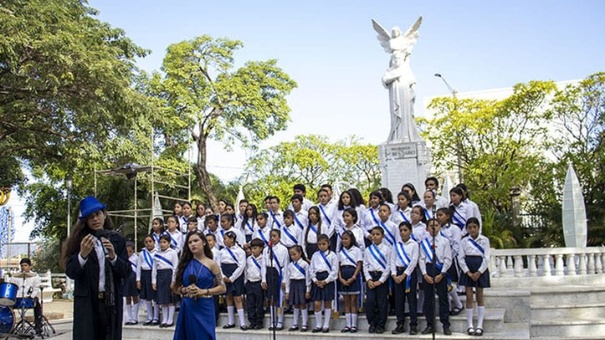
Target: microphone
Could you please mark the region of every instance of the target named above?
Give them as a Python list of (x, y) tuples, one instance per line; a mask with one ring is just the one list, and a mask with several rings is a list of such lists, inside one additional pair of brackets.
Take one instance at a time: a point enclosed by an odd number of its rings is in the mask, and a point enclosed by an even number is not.
[(94, 235), (101, 243), (102, 248), (105, 256), (106, 258), (109, 254), (109, 252), (107, 249), (102, 243), (102, 238), (104, 238), (108, 239), (108, 237), (109, 233), (107, 231), (103, 230), (96, 230), (94, 233)]
[[(191, 286), (191, 284), (192, 284), (196, 285), (197, 277), (194, 275), (192, 274), (188, 276), (188, 278)], [(191, 297), (195, 300), (197, 300), (197, 296), (193, 297)]]

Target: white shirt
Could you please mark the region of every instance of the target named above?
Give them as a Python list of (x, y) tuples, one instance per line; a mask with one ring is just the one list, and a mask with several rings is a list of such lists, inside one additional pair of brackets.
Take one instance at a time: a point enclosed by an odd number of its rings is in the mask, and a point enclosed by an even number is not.
[[(412, 275), (418, 263), (419, 255), (419, 248), (418, 244), (410, 238), (407, 242), (398, 241), (396, 245), (393, 249), (390, 255), (390, 267), (392, 275), (396, 275), (397, 272), (396, 267), (406, 267), (404, 273), (408, 276)], [(406, 262), (407, 263), (403, 263), (402, 260)]]
[(419, 243), (420, 242), (430, 235), (428, 231), (426, 229), (426, 224), (422, 222), (418, 222), (417, 224), (413, 225), (412, 226), (412, 233), (411, 238), (415, 241)]
[(272, 256), (270, 247), (266, 247), (263, 251), (263, 258), (265, 265), (262, 269), (262, 282), (266, 284), (266, 269), (269, 267), (278, 268), (278, 272), (282, 273), (289, 262), (289, 255), (288, 250), (282, 243), (278, 243), (272, 246), (273, 258)]
[(285, 223), (281, 229), (281, 243), (288, 248), (295, 245), (302, 245), (302, 231), (299, 227), (294, 224), (290, 226), (285, 226)]
[(234, 246), (230, 248), (226, 247), (220, 250), (220, 264), (237, 264), (237, 268), (229, 278), (232, 283), (239, 278), (243, 274), (246, 264), (246, 253), (240, 246)]
[(441, 232), (450, 242), (450, 245), (452, 249), (452, 257), (456, 257), (459, 253), (461, 236), (461, 230), (457, 225), (453, 225), (449, 223), (442, 227)]
[(270, 239), (271, 228), (267, 225), (263, 228), (257, 228), (254, 233), (252, 237), (252, 240), (256, 238), (260, 239), (264, 242), (265, 246), (268, 246)]
[(406, 221), (411, 224), (411, 217), (410, 217), (412, 209), (410, 207), (406, 207), (406, 209), (402, 210), (398, 208), (394, 209), (391, 215), (390, 220), (398, 227), (401, 222)]
[(241, 224), (242, 232), (246, 235), (253, 235), (255, 230), (259, 228), (258, 227), (256, 220), (253, 218), (249, 218), (245, 223), (242, 219)]
[[(154, 256), (154, 261), (152, 271), (152, 284), (157, 284), (157, 271), (165, 269), (172, 269), (172, 282), (174, 282), (176, 274), (176, 269), (178, 265), (178, 255), (176, 251), (170, 248), (166, 249), (168, 250), (162, 251), (158, 251)], [(166, 260), (170, 261), (172, 263), (167, 263)]]
[(336, 249), (340, 249), (342, 241), (342, 234), (346, 231), (348, 230), (352, 232), (355, 238), (356, 244), (355, 244), (362, 252), (365, 248), (365, 243), (364, 238), (365, 236), (363, 231), (359, 225), (355, 224), (349, 229), (345, 226), (344, 229), (339, 232), (337, 240)]
[(276, 213), (270, 210), (266, 213), (268, 214), (267, 226), (270, 226), (271, 229), (282, 229), (280, 228), (284, 226), (283, 216), (283, 212), (279, 209)]
[(364, 212), (361, 221), (361, 226), (364, 231), (365, 238), (366, 238), (374, 227), (379, 225), (380, 217), (379, 219), (378, 211), (378, 207), (376, 208), (368, 207)]
[(129, 261), (133, 273), (136, 273), (138, 266), (139, 256), (135, 253), (134, 253), (129, 257)]
[[(301, 258), (295, 262), (290, 262), (287, 267), (285, 277), (286, 277), (285, 286), (285, 293), (290, 293), (290, 284), (292, 280), (300, 280), (304, 279), (306, 287), (306, 292), (311, 292), (311, 282), (309, 274), (309, 264)], [(302, 271), (297, 267), (299, 267), (304, 271), (304, 275)]]
[[(226, 230), (221, 228), (219, 233), (221, 234), (221, 238), (224, 239), (224, 235), (228, 232), (234, 232), (236, 236), (236, 240), (239, 245), (242, 246), (246, 243), (246, 240), (244, 234), (238, 229), (232, 226), (232, 227)], [(223, 247), (224, 245), (224, 240), (222, 245)]]
[(154, 257), (157, 250), (155, 248), (151, 251), (146, 250), (148, 249), (143, 249), (140, 254), (138, 258), (138, 263), (136, 273), (136, 281), (141, 281), (141, 271), (144, 270), (152, 270), (153, 268)]
[(244, 273), (245, 282), (251, 281), (252, 282), (260, 282), (262, 279), (262, 268), (265, 266), (264, 261), (262, 254), (257, 258), (252, 255), (246, 259), (246, 268)]
[(364, 274), (367, 281), (372, 279), (370, 272), (374, 271), (378, 271), (382, 272), (382, 273), (379, 279), (380, 282), (385, 283), (390, 274), (390, 270), (388, 261), (391, 248), (382, 241), (379, 245), (373, 244), (366, 248), (364, 255), (364, 261), (363, 266)]
[(348, 249), (342, 248), (338, 253), (339, 258), (340, 266), (351, 266), (356, 267), (358, 262), (363, 262), (363, 255), (361, 250), (357, 246), (353, 246)]
[(177, 253), (180, 253), (183, 247), (184, 240), (183, 233), (178, 230), (175, 230), (172, 234), (169, 230), (165, 233), (169, 235), (171, 239), (170, 247), (174, 249)]
[(462, 239), (460, 245), (460, 251), (458, 255), (458, 258), (462, 273), (465, 273), (469, 271), (466, 261), (465, 256), (482, 256), (483, 260), (480, 267), (478, 271), (484, 273), (488, 269), (490, 252), (490, 243), (488, 238), (482, 235), (478, 235), (477, 239), (473, 239), (477, 244), (483, 248), (484, 252), (482, 253), (471, 241), (471, 237), (469, 236)]
[[(442, 264), (441, 273), (446, 273), (452, 263), (452, 259), (451, 248), (448, 240), (444, 236), (438, 235), (434, 238), (435, 244), (435, 254), (437, 257), (438, 262)], [(427, 273), (426, 269), (426, 265), (430, 262), (429, 259), (433, 256), (432, 252), (431, 245), (433, 241), (433, 236), (424, 239), (419, 245), (420, 253), (419, 264), (421, 271), (423, 275)]]
[[(335, 281), (338, 277), (338, 273), (339, 263), (337, 254), (332, 251), (328, 250), (324, 252), (320, 250), (314, 253), (312, 257), (311, 262), (309, 269), (309, 273), (310, 277), (313, 282), (317, 282), (318, 280), (316, 276), (318, 272), (328, 272), (328, 277), (324, 280), (328, 283)], [(324, 260), (324, 255), (327, 260), (328, 261)]]
[(29, 292), (31, 288), (31, 297), (33, 298), (38, 297), (40, 290), (41, 280), (39, 276), (33, 272), (29, 273), (36, 275), (32, 277), (22, 278), (11, 277), (9, 280), (10, 283), (14, 283), (18, 286), (17, 297), (23, 298), (24, 297), (29, 297), (30, 293)]
[(322, 222), (322, 229), (321, 233), (326, 235), (330, 238), (334, 233), (334, 228), (335, 224), (333, 222), (334, 211), (335, 206), (330, 204), (326, 205), (318, 204), (319, 212), (320, 217)]
[(305, 211), (301, 209), (302, 210), (298, 212), (294, 212), (295, 216), (294, 223), (301, 231), (305, 231), (304, 230), (308, 224), (308, 213)]

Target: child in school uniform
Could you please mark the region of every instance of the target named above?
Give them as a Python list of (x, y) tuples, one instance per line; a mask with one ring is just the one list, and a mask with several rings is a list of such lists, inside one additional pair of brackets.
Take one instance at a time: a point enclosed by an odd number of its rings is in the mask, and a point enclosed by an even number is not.
[[(225, 246), (220, 252), (220, 265), (223, 275), (223, 280), (226, 285), (226, 294), (225, 292), (228, 316), (228, 323), (222, 327), (226, 329), (235, 327), (235, 307), (239, 316), (240, 329), (246, 331), (248, 327), (245, 322), (242, 296), (244, 292), (244, 277), (243, 275), (246, 263), (246, 256), (245, 252), (239, 245), (236, 240), (237, 236), (233, 230), (225, 233), (223, 241)], [(222, 215), (223, 218), (228, 215)]]
[(364, 231), (365, 240), (364, 241), (367, 248), (373, 243), (371, 233), (373, 228), (379, 225), (380, 220), (378, 216), (379, 209), (380, 205), (384, 203), (383, 197), (380, 191), (377, 190), (370, 193), (369, 197), (368, 206), (364, 212), (363, 217), (361, 220), (361, 226)]
[(295, 245), (300, 245), (302, 242), (302, 229), (295, 225), (294, 218), (294, 212), (291, 210), (286, 210), (283, 214), (283, 225), (281, 229), (283, 238), (281, 240), (282, 244), (289, 249)]
[(249, 244), (253, 238), (254, 231), (257, 229), (257, 224), (256, 220), (258, 213), (256, 205), (250, 203), (246, 207), (241, 223), (241, 227), (246, 239), (246, 244), (250, 245)]
[(162, 322), (159, 327), (164, 328), (174, 326), (174, 318), (176, 297), (172, 291), (175, 279), (175, 271), (178, 264), (178, 257), (177, 252), (170, 247), (171, 239), (169, 235), (165, 234), (160, 237), (160, 250), (154, 255), (154, 259), (152, 273), (152, 286), (156, 293), (156, 300), (162, 311)]
[(153, 219), (152, 224), (152, 233), (150, 234), (154, 240), (154, 245), (155, 249), (159, 251), (160, 249), (160, 242), (159, 244), (160, 236), (165, 233), (164, 220), (161, 218), (157, 217)]
[(258, 214), (256, 220), (257, 218), (257, 227), (252, 237), (253, 239), (256, 238), (261, 239), (266, 246), (268, 246), (270, 242), (271, 234), (271, 230), (272, 230), (268, 224), (268, 214), (263, 212)]
[(322, 220), (320, 216), (320, 209), (316, 206), (311, 206), (308, 211), (308, 224), (304, 232), (303, 243), (303, 248), (306, 254), (307, 258), (311, 258), (318, 249), (317, 240), (318, 240), (318, 236), (322, 234)]
[(358, 213), (357, 209), (351, 208), (346, 208), (343, 213), (342, 219), (344, 224), (343, 228), (339, 233), (337, 249), (341, 249), (342, 235), (344, 231), (348, 231), (352, 232), (355, 237), (355, 244), (362, 252), (365, 248), (364, 233), (360, 226), (357, 224), (358, 220)]
[(293, 322), (288, 331), (295, 331), (299, 330), (299, 316), (302, 310), (302, 321), (300, 329), (302, 332), (306, 332), (308, 328), (308, 316), (307, 301), (310, 297), (311, 285), (311, 281), (309, 275), (309, 264), (300, 245), (294, 245), (289, 249), (290, 259), (286, 272), (285, 296), (289, 306), (293, 306)]
[[(186, 238), (187, 233), (193, 231), (197, 231), (198, 229), (198, 218), (194, 216), (194, 217), (189, 218), (188, 223), (188, 229), (186, 234), (185, 232), (182, 236), (183, 242)], [(183, 248), (182, 246), (181, 249)]]
[[(490, 276), (488, 267), (490, 252), (490, 243), (488, 238), (480, 234), (480, 223), (477, 218), (472, 217), (467, 220), (467, 227), (468, 237), (463, 238), (460, 245), (460, 251), (458, 257), (461, 270), (463, 274), (460, 279), (461, 284), (466, 287), (466, 293), (467, 321), (468, 325), (467, 334), (479, 336), (483, 336), (484, 304), (484, 299), (483, 290), (490, 287)], [(476, 329), (473, 325), (473, 288), (476, 292), (477, 308), (478, 319)]]
[(257, 330), (263, 328), (264, 310), (264, 291), (261, 284), (262, 280), (262, 269), (265, 265), (262, 253), (264, 246), (262, 240), (256, 238), (251, 240), (249, 244), (250, 246), (251, 255), (246, 259), (245, 279), (246, 305), (248, 319), (250, 324), (248, 328)]
[(127, 318), (126, 325), (138, 325), (139, 296), (139, 292), (136, 285), (136, 273), (138, 265), (138, 256), (135, 251), (135, 246), (133, 241), (127, 241), (126, 244), (129, 261), (132, 271), (131, 275), (126, 279), (124, 281), (123, 293), (126, 299), (126, 311), (125, 320)]
[(416, 295), (417, 281), (416, 268), (419, 257), (419, 251), (418, 244), (411, 239), (412, 228), (409, 222), (402, 221), (399, 225), (399, 233), (401, 240), (397, 242), (390, 256), (390, 265), (391, 275), (394, 281), (395, 309), (397, 320), (397, 326), (392, 332), (392, 334), (400, 334), (405, 332), (405, 303), (407, 299), (409, 309), (410, 323), (410, 335), (417, 335), (417, 299)]
[[(294, 194), (291, 199), (291, 209), (294, 213), (294, 221), (296, 225), (300, 228), (303, 233), (305, 229), (308, 224), (308, 209), (304, 209), (304, 203), (305, 199), (302, 195), (298, 194)], [(310, 207), (312, 205), (312, 204), (308, 206)]]
[(288, 250), (280, 241), (282, 232), (278, 229), (272, 229), (270, 236), (271, 237), (269, 245), (263, 252), (263, 257), (265, 265), (263, 268), (261, 285), (266, 291), (266, 297), (269, 302), (270, 307), (271, 319), (269, 330), (283, 330), (284, 308), (277, 308), (282, 306), (282, 291), (285, 290), (284, 272), (289, 262), (289, 255)]
[(443, 326), (443, 331), (445, 335), (451, 335), (449, 316), (448, 287), (448, 277), (447, 272), (452, 262), (451, 249), (449, 240), (440, 234), (441, 227), (439, 221), (435, 219), (432, 219), (427, 222), (427, 232), (430, 234), (420, 244), (420, 251), (419, 266), (423, 276), (425, 297), (423, 308), (427, 323), (427, 327), (422, 332), (422, 334), (428, 334), (434, 332), (434, 303), (435, 289), (437, 294), (439, 302), (439, 319)]
[(464, 308), (457, 293), (456, 285), (459, 281), (458, 268), (458, 262), (457, 257), (459, 252), (461, 236), (461, 232), (459, 228), (451, 223), (451, 212), (450, 208), (439, 208), (436, 213), (436, 217), (441, 225), (441, 234), (447, 238), (450, 242), (450, 246), (452, 251), (452, 264), (449, 269), (448, 273), (451, 283), (452, 289), (448, 291), (448, 294), (450, 302), (450, 315), (454, 316), (460, 314)]
[[(338, 258), (337, 254), (329, 250), (330, 238), (325, 234), (319, 234), (317, 242), (318, 249), (313, 256), (309, 268), (309, 275), (313, 283), (311, 290), (311, 300), (314, 301), (314, 312), (316, 320), (316, 326), (313, 330), (313, 333), (321, 332), (325, 333), (329, 333), (331, 313), (331, 304), (335, 297), (335, 282), (338, 276)], [(324, 313), (322, 322), (322, 305)]]
[(380, 205), (378, 212), (379, 218), (379, 224), (377, 225), (383, 228), (385, 232), (385, 239), (388, 245), (393, 247), (399, 238), (399, 234), (397, 231), (397, 226), (391, 221), (389, 219), (391, 215), (391, 209), (389, 204), (385, 203)]
[(145, 237), (144, 242), (145, 247), (142, 250), (138, 259), (138, 262), (136, 274), (136, 283), (140, 293), (140, 298), (145, 304), (147, 320), (143, 324), (144, 326), (159, 325), (159, 309), (156, 303), (154, 307), (154, 302), (156, 298), (155, 290), (152, 287), (152, 274), (154, 258), (156, 251), (154, 238), (151, 234)]
[[(357, 333), (358, 298), (361, 291), (361, 278), (360, 274), (362, 269), (362, 252), (357, 245), (357, 239), (355, 234), (350, 230), (346, 230), (342, 233), (338, 256), (340, 265), (338, 276), (338, 293), (343, 296), (346, 326), (340, 331), (344, 333), (348, 332)], [(356, 210), (348, 207), (344, 213), (346, 221), (346, 215), (349, 215)], [(363, 234), (361, 233), (361, 239), (363, 242)]]
[[(210, 234), (214, 235), (215, 247), (220, 250), (223, 246), (223, 238), (218, 226), (218, 219), (217, 215), (212, 214), (206, 216), (204, 223), (205, 223), (205, 231), (204, 231), (206, 235)], [(216, 263), (216, 259), (215, 260)]]
[(179, 223), (176, 216), (169, 216), (166, 221), (167, 227), (166, 234), (170, 236), (170, 248), (174, 249), (179, 255), (183, 246), (184, 239), (183, 238), (183, 233), (179, 230), (178, 225)]
[[(228, 232), (233, 232), (236, 236), (236, 240), (239, 245), (245, 245), (245, 237), (241, 231), (234, 226), (235, 221), (234, 220), (234, 215), (225, 213), (225, 214), (221, 215), (220, 220), (221, 229), (220, 232), (221, 236), (224, 236)], [(223, 244), (224, 247), (224, 241)]]
[(182, 233), (185, 234), (189, 231), (189, 220), (193, 218), (197, 219), (194, 214), (193, 211), (192, 205), (191, 203), (187, 201), (183, 201), (182, 204), (182, 216), (180, 216), (180, 219), (179, 224), (180, 228), (179, 228)]
[(424, 212), (424, 208), (419, 205), (415, 205), (417, 206), (413, 206), (411, 211), (410, 216), (412, 228), (412, 233), (411, 238), (415, 241), (419, 243), (430, 234), (427, 231), (426, 224), (427, 220)]
[(407, 222), (411, 224), (411, 211), (412, 209), (410, 204), (411, 200), (410, 195), (406, 192), (400, 192), (397, 196), (397, 207), (392, 212), (390, 219), (393, 223), (398, 226), (402, 222)]
[(372, 333), (382, 334), (385, 330), (387, 315), (388, 287), (387, 280), (390, 274), (390, 270), (387, 256), (392, 249), (383, 241), (384, 237), (384, 229), (379, 226), (372, 228), (371, 235), (373, 243), (364, 251), (363, 268), (367, 286), (366, 293), (366, 302), (365, 306), (366, 314), (369, 325), (369, 332)]

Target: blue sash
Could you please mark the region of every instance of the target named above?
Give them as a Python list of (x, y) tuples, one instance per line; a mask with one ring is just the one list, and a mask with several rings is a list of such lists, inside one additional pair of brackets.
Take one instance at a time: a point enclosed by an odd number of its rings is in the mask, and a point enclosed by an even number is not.
[(466, 219), (462, 217), (460, 213), (457, 211), (455, 205), (454, 208), (454, 212), (452, 216), (453, 219), (456, 225), (457, 224), (462, 230), (466, 225)]
[(306, 277), (306, 273), (305, 269), (300, 266), (297, 262), (293, 262), (293, 264), (302, 275)]
[(269, 250), (272, 253), (273, 257), (273, 258), (278, 266), (279, 272), (280, 280), (281, 282), (282, 274), (282, 267), (278, 259), (274, 250), (273, 251)]
[(326, 256), (323, 251), (319, 251), (319, 252), (321, 255), (324, 261), (328, 267), (330, 271), (332, 271), (332, 267)]
[(150, 253), (147, 249), (143, 249), (142, 253), (144, 260), (151, 270), (152, 267), (153, 261), (153, 260)]
[(261, 267), (257, 260), (252, 256), (251, 255), (251, 259), (256, 267), (258, 268), (259, 272), (261, 272)]
[(474, 246), (484, 255), (485, 255), (485, 251), (483, 247), (476, 242), (475, 240), (470, 237), (468, 239), (470, 243)]
[(254, 230), (252, 226), (249, 221), (246, 221), (246, 225), (251, 232), (252, 232), (253, 234)]
[[(431, 244), (428, 238), (427, 238), (421, 242), (421, 245), (424, 252), (428, 260), (428, 262), (433, 262), (433, 254), (431, 250)], [(438, 259), (437, 259), (436, 263), (437, 267), (437, 269), (441, 270), (442, 266), (442, 265)]]
[(282, 229), (286, 235), (294, 244), (294, 245), (298, 244), (298, 242), (294, 236), (288, 231), (288, 227), (286, 226), (282, 228)]
[(136, 271), (137, 265), (137, 264), (131, 261), (129, 261), (131, 265), (133, 271)]
[(176, 241), (173, 237), (171, 233), (168, 233), (169, 237), (170, 235), (171, 241), (171, 246), (173, 249), (177, 247), (178, 247), (178, 243)]
[(386, 260), (385, 256), (381, 253), (379, 248), (374, 244), (372, 244), (369, 248), (371, 254), (374, 258), (381, 266), (384, 269), (386, 269)]
[[(396, 252), (400, 260), (403, 264), (404, 267), (408, 267), (411, 261), (405, 250), (404, 244), (400, 242), (398, 242), (396, 248)], [(406, 278), (405, 291), (406, 293), (410, 292), (411, 282), (411, 275), (408, 275)], [(404, 261), (404, 257), (406, 261), (408, 262)]]
[(264, 234), (261, 228), (258, 229), (259, 235), (264, 243), (268, 246), (269, 242), (268, 241), (264, 235)]
[(304, 226), (303, 225), (297, 217), (295, 212), (294, 214), (294, 218), (297, 225), (303, 230), (304, 230)]
[(414, 241), (419, 242), (419, 241), (413, 233), (412, 231), (411, 236), (411, 237)]
[(387, 235), (387, 242), (388, 240), (390, 244), (393, 245), (395, 244), (395, 237), (393, 234), (387, 227), (383, 222), (380, 222), (380, 225), (383, 229)]
[(318, 207), (322, 214), (325, 218), (327, 221), (329, 225), (331, 225), (331, 221), (330, 219), (325, 212), (325, 211), (321, 204), (319, 205), (318, 206)]
[(346, 249), (346, 248), (343, 247), (341, 250), (341, 254), (342, 252), (348, 260), (355, 266), (357, 265), (357, 264), (348, 253)]
[(409, 223), (411, 223), (409, 219), (406, 217), (404, 212), (400, 210), (399, 211), (400, 216), (404, 219), (402, 220)]
[(234, 259), (235, 263), (235, 264), (239, 265), (239, 263), (236, 256), (235, 255), (230, 248), (226, 247), (225, 248), (229, 253), (232, 258)]
[(280, 224), (275, 217), (275, 215), (270, 209), (269, 212), (271, 215), (272, 219), (272, 223), (277, 223), (278, 229), (281, 229), (282, 228), (281, 224)]
[(155, 233), (152, 234), (152, 235), (156, 244), (160, 244), (159, 243), (160, 236), (163, 234), (158, 235)]
[(174, 267), (171, 261), (159, 254), (155, 254), (155, 256), (153, 257), (157, 258), (163, 262), (164, 262), (170, 266), (172, 270)]
[(316, 235), (318, 233), (317, 229), (314, 225), (310, 224), (309, 227)]
[(380, 223), (376, 216), (375, 215), (373, 208), (370, 208), (371, 215), (373, 220), (375, 224), (375, 226), (379, 226), (380, 224)]

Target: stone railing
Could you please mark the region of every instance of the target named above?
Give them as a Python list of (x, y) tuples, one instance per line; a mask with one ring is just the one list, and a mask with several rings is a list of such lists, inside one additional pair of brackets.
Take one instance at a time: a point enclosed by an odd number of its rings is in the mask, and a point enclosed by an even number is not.
[(588, 247), (584, 248), (539, 248), (491, 250), (490, 265), (491, 277), (496, 279), (533, 278), (550, 278), (555, 279), (563, 277), (580, 282), (592, 282), (590, 276), (596, 276), (605, 277), (605, 247)]

